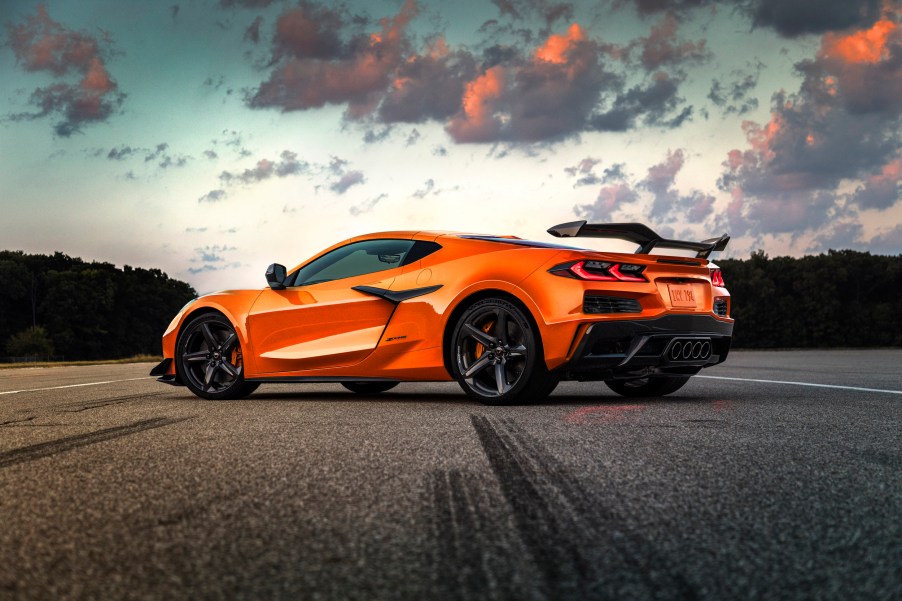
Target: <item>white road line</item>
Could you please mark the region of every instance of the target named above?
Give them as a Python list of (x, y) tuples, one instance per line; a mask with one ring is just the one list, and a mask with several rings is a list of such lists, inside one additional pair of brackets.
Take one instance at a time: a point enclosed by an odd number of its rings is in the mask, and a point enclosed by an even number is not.
[(4, 395), (20, 393), (45, 391), (79, 387), (100, 385), (114, 383), (148, 379), (151, 377), (149, 376), (145, 376), (143, 377), (126, 379), (109, 381), (105, 381), (84, 383), (51, 387), (32, 389), (5, 391), (0, 391), (0, 395)]
[(793, 381), (782, 381), (759, 379), (740, 378), (732, 377), (718, 376), (696, 375), (695, 378), (703, 378), (751, 382), (781, 384), (825, 388), (847, 390), (896, 394), (902, 394), (902, 391), (848, 386), (810, 383)]

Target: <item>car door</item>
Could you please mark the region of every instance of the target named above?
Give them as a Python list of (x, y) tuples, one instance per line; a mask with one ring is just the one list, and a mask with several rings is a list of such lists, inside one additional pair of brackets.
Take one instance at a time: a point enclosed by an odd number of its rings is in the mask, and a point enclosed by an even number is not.
[(352, 289), (358, 285), (388, 289), (404, 265), (406, 255), (415, 242), (411, 240), (387, 239), (374, 239), (350, 243), (315, 259), (287, 277), (287, 287), (281, 290), (267, 289), (259, 296), (248, 315), (247, 329), (260, 374), (292, 372), (352, 365), (361, 361), (375, 349), (395, 306), (382, 298)]

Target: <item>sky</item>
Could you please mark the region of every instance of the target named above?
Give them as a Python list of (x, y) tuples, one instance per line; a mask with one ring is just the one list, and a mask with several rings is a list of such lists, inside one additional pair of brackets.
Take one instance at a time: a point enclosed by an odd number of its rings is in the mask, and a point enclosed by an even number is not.
[(760, 248), (771, 256), (812, 254), (848, 248), (884, 254), (902, 254), (902, 2), (898, 0), (611, 0), (576, 2), (549, 0), (359, 0), (346, 3), (278, 0), (209, 0), (154, 2), (141, 0), (1, 1), (0, 12), (0, 247), (161, 269), (202, 291), (266, 285), (262, 272), (272, 261), (292, 266), (339, 240), (374, 231), (438, 229), (550, 239), (545, 229), (567, 221), (642, 222), (664, 236), (698, 240), (728, 233), (733, 237), (725, 256), (743, 258)]

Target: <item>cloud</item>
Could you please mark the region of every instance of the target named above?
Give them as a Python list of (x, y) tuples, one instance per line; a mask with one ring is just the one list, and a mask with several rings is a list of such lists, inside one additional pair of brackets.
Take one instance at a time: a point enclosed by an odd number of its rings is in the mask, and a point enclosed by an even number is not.
[(190, 156), (176, 154), (169, 152), (169, 143), (161, 143), (152, 149), (131, 146), (123, 144), (116, 147), (110, 148), (108, 152), (101, 149), (96, 150), (91, 154), (96, 157), (105, 156), (108, 160), (124, 161), (133, 157), (143, 156), (143, 162), (146, 163), (156, 162), (158, 167), (165, 169), (172, 167), (183, 167), (191, 160)]
[(635, 202), (639, 198), (635, 190), (627, 182), (601, 187), (594, 203), (574, 206), (574, 211), (582, 217), (590, 221), (609, 221), (613, 213), (625, 205)]
[[(777, 93), (772, 98), (770, 120), (765, 124), (743, 122), (748, 148), (731, 150), (718, 185), (732, 194), (732, 221), (741, 228), (749, 227), (752, 232), (788, 231), (792, 228), (811, 229), (823, 223), (824, 217), (842, 214), (844, 197), (853, 206), (884, 209), (898, 203), (899, 167), (898, 149), (902, 146), (902, 34), (896, 23), (885, 18), (867, 29), (839, 34), (825, 33), (815, 58), (798, 63), (795, 68), (805, 78), (795, 94)], [(839, 189), (853, 184), (855, 193), (847, 197)]]
[(384, 96), (378, 110), (380, 120), (389, 123), (399, 122), (418, 123), (428, 120), (444, 120), (458, 111), (468, 81), (474, 77), (477, 70), (476, 59), (469, 52), (461, 50), (450, 51), (442, 37), (434, 39), (422, 55), (413, 53), (395, 69), (390, 86)]
[(862, 184), (858, 186), (851, 199), (854, 204), (866, 209), (886, 209), (898, 202), (902, 194), (902, 158), (896, 158), (889, 161), (874, 172), (865, 177)]
[(552, 0), (491, 0), (499, 12), (500, 17), (515, 20), (538, 18), (544, 21), (549, 28), (557, 21), (571, 21), (574, 16), (574, 5), (570, 2), (556, 2)]
[(873, 238), (868, 245), (869, 249), (873, 252), (884, 254), (898, 255), (902, 254), (902, 224), (897, 224), (893, 228), (884, 231)]
[(153, 149), (135, 149), (136, 152), (144, 152), (144, 163), (158, 161), (158, 166), (163, 169), (174, 167), (184, 167), (191, 158), (184, 155), (175, 155), (169, 152), (169, 143), (160, 143)]
[(225, 8), (246, 8), (250, 9), (261, 8), (266, 8), (278, 0), (220, 0), (220, 5)]
[(139, 150), (125, 145), (118, 146), (120, 147), (111, 148), (107, 154), (107, 159), (121, 161), (135, 154)]
[(225, 184), (239, 183), (244, 184), (253, 184), (275, 177), (281, 178), (302, 173), (308, 170), (309, 166), (306, 162), (298, 160), (298, 154), (285, 149), (276, 162), (266, 158), (259, 159), (254, 167), (238, 172), (222, 171), (218, 179)]
[(650, 218), (658, 231), (665, 231), (668, 223), (685, 222), (696, 224), (716, 219), (715, 203), (716, 199), (713, 195), (694, 189), (684, 194), (675, 187), (676, 178), (686, 163), (686, 154), (681, 148), (667, 152), (664, 160), (649, 167), (644, 178), (637, 181), (628, 181), (622, 163), (617, 163), (604, 170), (602, 178), (594, 175), (595, 159), (586, 159), (575, 167), (565, 170), (571, 175), (582, 173), (584, 177), (595, 176), (595, 183), (601, 185), (593, 203), (574, 206), (575, 213), (590, 220), (609, 221), (617, 211), (639, 212), (646, 218)]
[(343, 194), (350, 188), (356, 185), (362, 184), (366, 181), (363, 173), (357, 169), (353, 171), (349, 171), (341, 175), (339, 179), (328, 186), (332, 191), (338, 194)]
[(503, 121), (496, 108), (502, 96), (504, 88), (504, 71), (502, 67), (496, 66), (491, 68), (467, 84), (462, 102), (462, 109), (458, 114), (446, 127), (446, 131), (458, 142), (484, 142), (499, 139)]
[(251, 156), (252, 153), (245, 147), (245, 143), (242, 135), (239, 131), (225, 129), (220, 134), (224, 137), (221, 139), (216, 139), (210, 140), (214, 147), (223, 146), (228, 147), (240, 157), (246, 157)]
[(828, 249), (839, 249), (860, 248), (862, 245), (863, 226), (856, 221), (845, 221), (834, 223), (828, 228), (817, 236), (806, 250), (809, 252), (822, 252)]
[(216, 271), (240, 267), (240, 262), (228, 262), (224, 255), (238, 250), (236, 247), (223, 245), (208, 246), (194, 248), (195, 256), (190, 259), (191, 263), (200, 263), (201, 265), (197, 267), (191, 267), (187, 270), (193, 274), (211, 271)]
[(447, 123), (445, 129), (456, 142), (535, 142), (560, 140), (590, 129), (589, 124), (601, 94), (617, 88), (622, 82), (619, 78), (605, 69), (601, 59), (602, 47), (588, 37), (580, 24), (572, 23), (565, 33), (549, 35), (530, 55), (486, 69), (467, 84), (458, 113)]
[(413, 193), (413, 197), (421, 199), (426, 197), (428, 195), (434, 190), (435, 186), (435, 181), (431, 178), (424, 181), (424, 187), (418, 190)]
[(880, 16), (881, 0), (755, 0), (746, 3), (744, 8), (751, 16), (756, 27), (771, 27), (785, 37), (794, 37), (805, 34), (816, 34), (856, 27), (870, 27)]
[(678, 66), (686, 64), (700, 64), (710, 59), (711, 55), (707, 48), (704, 40), (690, 41), (677, 39), (677, 31), (679, 24), (677, 17), (672, 13), (665, 16), (659, 24), (652, 28), (649, 36), (639, 39), (634, 45), (640, 49), (640, 62), (647, 71), (654, 71), (666, 66)]
[(352, 216), (358, 216), (364, 213), (370, 212), (380, 201), (388, 197), (388, 193), (383, 193), (358, 205), (350, 207), (349, 211)]
[(575, 176), (578, 174), (591, 174), (595, 166), (599, 164), (602, 160), (589, 157), (581, 160), (576, 166), (565, 168), (564, 171), (571, 176)]
[(601, 162), (600, 159), (596, 159), (588, 157), (579, 162), (576, 166), (570, 167), (564, 169), (565, 173), (573, 177), (579, 176), (579, 178), (574, 184), (573, 188), (586, 185), (595, 185), (601, 183), (602, 180), (594, 173), (594, 167)]
[[(572, 18), (574, 11), (571, 3), (540, 0), (502, 0), (496, 5), (503, 14), (515, 20), (540, 15), (548, 28), (535, 33), (528, 29), (484, 24), (480, 32), (501, 32), (473, 48), (482, 48), (481, 55), (467, 47), (449, 47), (443, 36), (431, 35), (420, 45), (407, 29), (420, 10), (413, 0), (406, 1), (396, 16), (380, 19), (378, 29), (365, 33), (369, 20), (349, 13), (347, 8), (306, 2), (283, 12), (276, 21), (266, 79), (250, 91), (246, 101), (251, 108), (296, 111), (331, 105), (344, 105), (346, 120), (367, 120), (366, 143), (379, 142), (387, 131), (371, 125), (380, 124), (440, 122), (455, 143), (551, 143), (592, 131), (624, 131), (642, 125), (676, 128), (690, 118), (693, 110), (678, 93), (685, 77), (680, 68), (701, 62), (709, 57), (704, 41), (687, 41), (676, 38), (678, 20), (669, 14), (645, 37), (624, 48), (594, 40), (579, 22), (551, 31), (553, 23)], [(641, 49), (639, 63), (647, 73), (634, 74), (631, 66), (622, 71), (632, 49)], [(513, 36), (515, 43), (504, 43), (503, 37)]]
[(161, 157), (169, 147), (168, 143), (160, 143), (152, 150), (146, 151), (145, 158), (145, 162), (150, 162), (155, 160)]
[[(62, 119), (54, 125), (55, 134), (67, 138), (87, 124), (105, 121), (123, 102), (125, 95), (118, 91), (118, 86), (107, 71), (100, 42), (86, 33), (74, 31), (51, 19), (45, 7), (39, 4), (36, 15), (28, 15), (22, 23), (8, 23), (9, 43), (19, 63), (28, 71), (49, 72), (55, 81), (47, 86), (35, 89), (29, 100), (40, 109), (35, 113), (19, 113), (8, 116), (12, 121), (31, 120), (56, 114)], [(74, 73), (78, 83), (71, 83), (70, 73)]]
[(344, 172), (346, 167), (350, 162), (337, 156), (330, 156), (330, 162), (327, 168), (334, 175), (341, 176)]
[(257, 16), (254, 20), (246, 29), (244, 35), (244, 40), (257, 44), (260, 42), (260, 30), (263, 20), (262, 16)]
[(591, 117), (590, 126), (597, 131), (625, 131), (633, 128), (640, 124), (673, 128), (678, 127), (692, 115), (692, 107), (684, 107), (680, 112), (676, 112), (684, 99), (678, 95), (681, 79), (662, 71), (654, 73), (650, 82), (644, 85), (639, 84), (618, 95), (610, 108)]
[(676, 14), (681, 14), (687, 10), (693, 8), (707, 4), (713, 3), (713, 0), (621, 0), (614, 5), (618, 6), (635, 5), (640, 15), (644, 16), (664, 12), (668, 12)]
[(379, 129), (366, 129), (363, 140), (365, 144), (372, 144), (384, 141), (386, 139), (391, 135), (392, 128), (387, 126)]
[(616, 0), (615, 7), (635, 6), (641, 16), (655, 15), (663, 12), (682, 18), (690, 11), (704, 7), (711, 9), (722, 7), (735, 9), (747, 17), (755, 27), (772, 29), (782, 36), (792, 38), (808, 34), (821, 34), (831, 31), (840, 31), (852, 28), (870, 28), (880, 17), (882, 8), (893, 5), (896, 0)]
[(202, 203), (205, 202), (217, 202), (225, 198), (226, 194), (225, 190), (221, 189), (215, 189), (205, 194), (198, 199), (198, 202)]
[(277, 20), (272, 62), (274, 66), (267, 81), (263, 82), (249, 98), (249, 105), (254, 108), (275, 107), (285, 111), (307, 109), (332, 104), (348, 104), (348, 117), (359, 117), (370, 113), (388, 86), (391, 73), (400, 63), (409, 43), (405, 29), (418, 10), (416, 3), (408, 0), (397, 16), (380, 20), (381, 30), (368, 36), (358, 35), (345, 44), (339, 35), (344, 23), (344, 15), (324, 6), (307, 3), (283, 13)]
[(657, 221), (670, 221), (672, 217), (694, 223), (700, 223), (712, 215), (715, 197), (697, 190), (692, 191), (685, 195), (678, 192), (674, 187), (676, 178), (685, 164), (685, 153), (681, 148), (674, 151), (668, 151), (665, 160), (649, 168), (646, 177), (640, 182), (638, 186), (652, 193), (653, 197), (649, 215)]
[(741, 115), (758, 108), (759, 103), (757, 98), (750, 96), (751, 92), (756, 88), (761, 70), (765, 67), (759, 60), (752, 70), (735, 70), (730, 73), (732, 80), (724, 82), (724, 78), (713, 80), (709, 93), (707, 97), (726, 114), (732, 114)]

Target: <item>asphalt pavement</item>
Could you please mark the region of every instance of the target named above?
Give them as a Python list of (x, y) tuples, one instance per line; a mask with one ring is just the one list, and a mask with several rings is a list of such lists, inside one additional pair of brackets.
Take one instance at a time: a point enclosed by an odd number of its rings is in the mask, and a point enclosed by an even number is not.
[(357, 396), (336, 385), (266, 385), (242, 401), (205, 401), (146, 377), (150, 364), (0, 370), (0, 599), (509, 599), (902, 600), (902, 350), (738, 352), (673, 395), (660, 399), (623, 399), (599, 383), (564, 383), (540, 406), (486, 407), (467, 400), (456, 384), (404, 384), (381, 395)]

